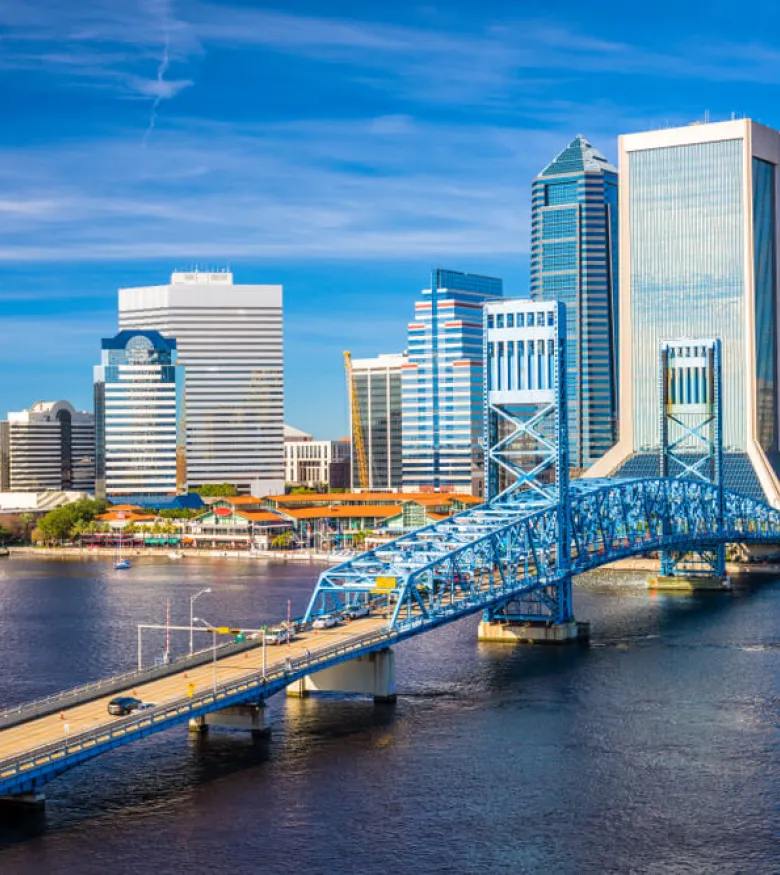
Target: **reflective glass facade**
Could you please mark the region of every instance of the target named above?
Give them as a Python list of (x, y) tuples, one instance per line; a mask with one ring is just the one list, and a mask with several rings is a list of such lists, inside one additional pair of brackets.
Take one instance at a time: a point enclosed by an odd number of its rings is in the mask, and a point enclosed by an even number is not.
[(719, 338), (723, 341), (723, 430), (725, 450), (746, 449), (746, 395), (749, 389), (745, 371), (744, 264), (744, 237), (742, 140), (735, 139), (633, 151), (628, 154), (630, 228), (630, 262), (633, 383), (634, 451), (658, 448), (659, 420), (658, 358), (660, 341), (684, 337)]
[(538, 301), (561, 301), (566, 305), (567, 337), (566, 352), (571, 466), (576, 469), (586, 468), (607, 452), (615, 442), (617, 434), (617, 267), (618, 249), (617, 170), (582, 137), (577, 136), (533, 182), (532, 218), (531, 297)]
[(176, 340), (164, 337), (157, 332), (124, 330), (112, 338), (103, 339), (101, 347), (101, 364), (94, 368), (96, 435), (96, 493), (102, 497), (138, 494), (170, 495), (186, 491), (186, 457), (182, 410), (183, 370), (177, 363)]
[(754, 242), (755, 315), (757, 438), (759, 444), (768, 455), (772, 456), (778, 452), (777, 402), (777, 322), (775, 165), (757, 158), (752, 158)]

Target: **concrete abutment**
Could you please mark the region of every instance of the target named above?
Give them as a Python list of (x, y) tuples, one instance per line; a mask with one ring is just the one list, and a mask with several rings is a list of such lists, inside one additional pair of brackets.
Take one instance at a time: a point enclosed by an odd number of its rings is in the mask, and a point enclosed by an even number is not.
[(46, 797), (44, 793), (37, 791), (21, 793), (7, 796), (0, 796), (0, 806), (3, 810), (30, 811), (39, 811), (45, 808)]
[(264, 736), (270, 734), (271, 728), (264, 704), (246, 704), (232, 706), (189, 720), (189, 730), (194, 733), (207, 733), (210, 727), (218, 727), (251, 732), (253, 736)]
[(395, 653), (388, 648), (364, 655), (300, 678), (287, 687), (287, 697), (302, 698), (317, 692), (332, 692), (359, 693), (372, 695), (376, 704), (391, 703), (396, 702), (395, 669)]
[(711, 575), (659, 575), (649, 580), (650, 589), (661, 591), (678, 592), (721, 592), (731, 589), (731, 580), (729, 576)]
[(503, 643), (516, 645), (523, 644), (547, 644), (556, 645), (577, 643), (584, 644), (589, 641), (590, 623), (573, 621), (557, 624), (547, 621), (490, 621), (482, 620), (478, 630), (478, 640), (482, 642)]

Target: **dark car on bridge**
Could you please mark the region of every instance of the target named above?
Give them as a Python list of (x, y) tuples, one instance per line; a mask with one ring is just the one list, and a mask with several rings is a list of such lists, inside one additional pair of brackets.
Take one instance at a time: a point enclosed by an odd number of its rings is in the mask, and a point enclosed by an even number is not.
[(109, 714), (113, 716), (125, 716), (137, 709), (143, 704), (141, 700), (131, 697), (118, 697), (111, 700), (108, 704), (107, 709)]

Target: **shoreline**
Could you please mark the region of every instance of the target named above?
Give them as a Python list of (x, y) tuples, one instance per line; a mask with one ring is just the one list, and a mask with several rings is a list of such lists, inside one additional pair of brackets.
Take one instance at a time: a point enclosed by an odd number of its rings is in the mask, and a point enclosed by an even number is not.
[[(193, 551), (185, 550), (179, 559), (171, 559), (164, 548), (143, 547), (122, 551), (126, 558), (142, 557), (155, 557), (172, 562), (201, 558), (216, 559), (272, 561), (326, 564), (336, 564), (348, 560), (349, 556), (305, 550), (273, 551), (259, 551), (251, 553), (246, 551), (204, 550)], [(114, 548), (102, 547), (90, 548), (64, 547), (10, 546), (10, 555), (37, 556), (42, 558), (79, 559), (93, 557), (113, 557), (116, 552)], [(618, 560), (584, 574), (590, 575), (603, 571), (625, 572), (630, 571), (659, 574), (659, 560), (647, 557), (634, 557)], [(753, 564), (728, 562), (726, 566), (727, 575), (736, 576), (780, 575), (780, 563), (764, 564)]]
[[(173, 562), (202, 558), (215, 559), (256, 560), (294, 562), (327, 563), (333, 564), (343, 561), (345, 557), (336, 556), (332, 554), (301, 550), (297, 551), (265, 551), (251, 553), (247, 551), (205, 550), (181, 551), (181, 556), (177, 559), (171, 559), (168, 554), (174, 551), (161, 548), (141, 547), (123, 550), (122, 554), (124, 558), (137, 558), (154, 557)], [(10, 556), (37, 556), (41, 558), (76, 559), (95, 557), (114, 557), (117, 551), (113, 548), (105, 547), (85, 548), (67, 547), (9, 546)]]

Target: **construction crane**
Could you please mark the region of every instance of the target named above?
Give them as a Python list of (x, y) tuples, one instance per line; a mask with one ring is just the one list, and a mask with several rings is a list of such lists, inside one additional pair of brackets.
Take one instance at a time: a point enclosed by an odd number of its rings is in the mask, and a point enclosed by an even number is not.
[(351, 352), (344, 351), (344, 361), (348, 392), (350, 401), (353, 451), (355, 457), (358, 485), (362, 489), (367, 489), (369, 485), (369, 477), (368, 464), (364, 440), (362, 419), (357, 391), (354, 380)]

